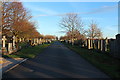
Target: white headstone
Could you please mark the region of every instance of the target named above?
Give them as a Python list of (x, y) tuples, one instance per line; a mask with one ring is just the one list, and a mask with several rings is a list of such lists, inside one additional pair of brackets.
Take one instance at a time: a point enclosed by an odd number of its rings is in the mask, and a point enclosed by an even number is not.
[(91, 47), (90, 45), (91, 49), (93, 49), (93, 39), (90, 39), (90, 43)]
[(86, 39), (85, 41), (85, 46), (87, 46), (87, 42), (88, 43)]
[(34, 40), (33, 44), (36, 45), (36, 38), (34, 38)]
[(2, 39), (3, 43), (2, 47), (5, 47), (5, 41), (7, 40), (5, 36), (4, 35)]
[(16, 48), (15, 45), (16, 38), (17, 37), (13, 36), (13, 48), (15, 49)]
[(39, 44), (41, 44), (41, 37), (39, 40)]
[(8, 43), (8, 51), (10, 55), (13, 51), (12, 50), (12, 43)]
[(23, 41), (21, 40), (23, 39), (19, 38), (19, 42)]
[(101, 52), (103, 49), (103, 40), (101, 38)]
[(100, 40), (98, 40), (98, 49), (100, 49)]
[(36, 40), (37, 44), (39, 44), (39, 39), (37, 37)]
[(25, 38), (22, 38), (22, 42), (25, 42)]

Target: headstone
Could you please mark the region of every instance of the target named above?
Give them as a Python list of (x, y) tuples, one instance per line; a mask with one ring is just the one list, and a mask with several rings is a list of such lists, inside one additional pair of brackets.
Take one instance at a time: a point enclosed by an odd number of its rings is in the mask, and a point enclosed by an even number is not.
[(120, 34), (117, 34), (116, 37), (116, 43), (117, 41), (116, 48), (116, 54), (119, 59), (120, 57)]
[(3, 36), (2, 41), (2, 47), (1, 51), (2, 49), (2, 54), (5, 54), (3, 55), (7, 54), (7, 49), (5, 45), (6, 45), (6, 40), (7, 40), (5, 36)]
[(16, 46), (15, 42), (16, 38), (17, 37), (13, 36), (13, 49), (16, 50), (16, 47), (15, 44)]
[(4, 35), (2, 39), (3, 44), (2, 47), (4, 48), (6, 43), (5, 43), (7, 39), (6, 38)]
[(100, 49), (102, 52), (103, 48), (103, 40), (101, 38), (100, 42), (101, 41), (100, 47), (101, 45)]
[(34, 38), (34, 43), (32, 44), (36, 45), (36, 38)]
[(41, 37), (39, 40), (39, 44), (41, 44)]
[(93, 39), (90, 39), (90, 46), (92, 50), (93, 48)]
[(88, 49), (91, 49), (90, 44), (90, 39), (88, 39)]
[(24, 38), (21, 38), (21, 42), (24, 42)]
[(18, 42), (18, 38), (16, 36), (15, 41), (17, 44)]
[(37, 44), (39, 44), (39, 39), (37, 37), (36, 40)]
[(87, 48), (87, 40), (85, 40), (85, 45)]
[(108, 39), (106, 37), (105, 42), (105, 51), (108, 51)]
[(93, 40), (93, 49), (96, 49), (95, 40)]
[(19, 38), (19, 42), (23, 41), (21, 40), (23, 39)]
[(8, 43), (8, 53), (11, 54), (13, 52), (12, 47), (12, 43)]
[(65, 40), (66, 43), (68, 43), (68, 40)]
[(98, 42), (97, 40), (98, 44), (97, 48), (99, 51), (100, 47), (100, 40), (98, 38)]

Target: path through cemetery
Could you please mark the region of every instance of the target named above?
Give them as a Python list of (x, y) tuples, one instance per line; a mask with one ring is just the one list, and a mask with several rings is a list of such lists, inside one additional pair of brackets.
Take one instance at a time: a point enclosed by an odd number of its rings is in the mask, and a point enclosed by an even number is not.
[(77, 54), (69, 49), (59, 42), (55, 41), (52, 45), (47, 48), (40, 54), (35, 58), (33, 59), (29, 59), (21, 64), (15, 68), (11, 70), (3, 75), (4, 78), (108, 78), (108, 76), (89, 63), (87, 61), (80, 57), (81, 56)]

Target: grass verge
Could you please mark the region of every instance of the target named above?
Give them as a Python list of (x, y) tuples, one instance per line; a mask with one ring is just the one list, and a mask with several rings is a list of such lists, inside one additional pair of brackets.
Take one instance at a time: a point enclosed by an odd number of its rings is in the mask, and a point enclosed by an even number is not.
[(113, 57), (107, 54), (101, 53), (95, 52), (97, 51), (90, 50), (83, 48), (78, 47), (80, 46), (74, 46), (76, 45), (73, 46), (69, 44), (64, 43), (68, 48), (74, 51), (79, 54), (85, 59), (92, 64), (98, 68), (102, 71), (106, 73), (106, 74), (112, 78), (120, 78), (120, 66), (119, 65), (120, 59), (113, 58)]
[(17, 58), (33, 58), (41, 52), (47, 47), (51, 44), (41, 44), (43, 45), (39, 45), (32, 47), (24, 48), (17, 52), (10, 55), (1, 55), (4, 57)]

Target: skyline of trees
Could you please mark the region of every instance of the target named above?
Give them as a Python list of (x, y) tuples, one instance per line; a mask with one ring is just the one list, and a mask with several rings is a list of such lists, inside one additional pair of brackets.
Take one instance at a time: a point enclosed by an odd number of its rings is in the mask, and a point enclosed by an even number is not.
[(82, 36), (84, 32), (84, 30), (83, 26), (84, 28), (83, 23), (81, 19), (78, 15), (79, 14), (72, 13), (68, 13), (70, 14), (65, 14), (67, 15), (63, 16), (60, 22), (60, 27), (64, 29), (65, 29), (67, 37), (68, 38), (71, 40), (73, 46), (74, 40), (75, 39), (77, 39), (77, 41), (80, 37), (81, 39), (84, 38), (80, 36)]
[(10, 37), (15, 36), (21, 38), (19, 37), (28, 38), (37, 38), (35, 37), (47, 39), (50, 38), (52, 39), (53, 38), (54, 40), (55, 36), (51, 35), (44, 35), (40, 34), (37, 30), (37, 26), (36, 22), (33, 22), (32, 19), (32, 15), (31, 15), (29, 10), (26, 9), (22, 3), (23, 2), (19, 2), (16, 0), (16, 2), (12, 1), (14, 2), (1, 2), (2, 6), (1, 7), (2, 11), (1, 9), (2, 16), (1, 14), (2, 28), (1, 26), (2, 30), (2, 36), (4, 36), (4, 35), (8, 37)]
[(70, 40), (72, 44), (72, 45), (76, 42), (81, 44), (84, 43), (85, 39), (89, 38), (92, 39), (98, 39), (102, 38), (102, 32), (100, 28), (99, 28), (97, 23), (96, 22), (92, 20), (90, 24), (88, 25), (88, 29), (84, 29), (84, 26), (82, 21), (80, 17), (78, 17), (78, 14), (72, 13), (68, 13), (70, 14), (66, 14), (66, 16), (63, 16), (60, 22), (60, 27), (66, 31), (66, 35), (65, 36), (61, 36), (60, 39), (61, 40)]
[(36, 23), (32, 21), (31, 20), (32, 16), (28, 10), (23, 6), (22, 2), (2, 2), (2, 35), (10, 36), (14, 36), (13, 35), (17, 37), (22, 37), (26, 38), (39, 37), (40, 35), (40, 34), (36, 29)]
[(98, 24), (94, 21), (92, 20), (90, 24), (89, 25), (89, 29), (87, 30), (87, 34), (88, 38), (95, 39), (93, 38), (98, 38), (96, 39), (102, 38), (102, 34), (103, 35), (101, 30), (98, 26)]
[[(32, 17), (32, 16), (28, 10), (23, 6), (22, 2), (2, 2), (2, 35), (13, 36), (13, 35), (17, 37), (31, 38), (38, 37), (43, 37), (41, 38), (46, 37), (42, 35), (37, 31), (36, 26), (37, 28), (36, 23), (36, 22), (31, 21)], [(67, 13), (65, 17), (64, 15), (60, 23), (61, 27), (65, 29), (66, 31), (67, 39), (71, 39), (73, 41), (75, 39), (79, 40), (81, 39), (85, 39), (87, 37), (93, 38), (100, 37), (98, 38), (102, 37), (102, 33), (100, 29), (98, 27), (96, 23), (92, 23), (88, 26), (91, 27), (87, 30), (88, 31), (84, 30), (84, 26), (82, 21), (80, 17), (79, 18), (78, 14), (72, 13), (68, 13), (68, 15)], [(49, 35), (48, 37), (50, 37)]]

